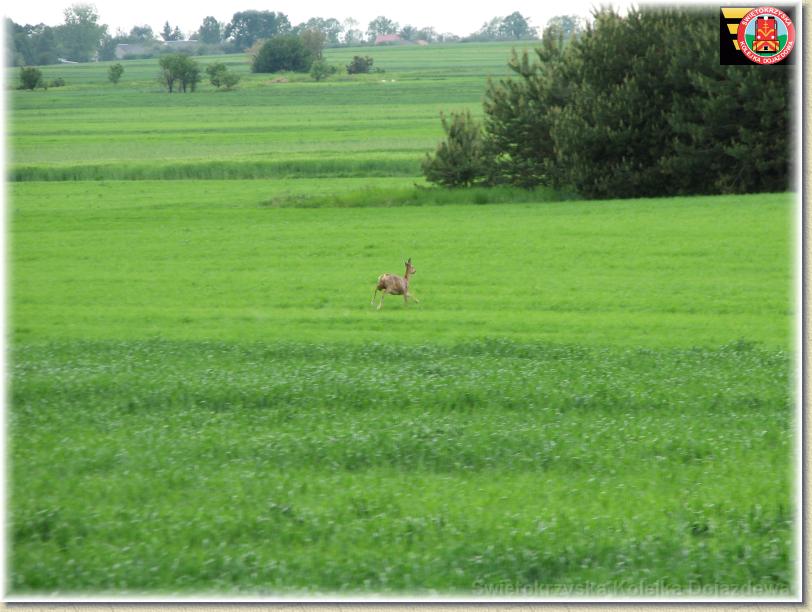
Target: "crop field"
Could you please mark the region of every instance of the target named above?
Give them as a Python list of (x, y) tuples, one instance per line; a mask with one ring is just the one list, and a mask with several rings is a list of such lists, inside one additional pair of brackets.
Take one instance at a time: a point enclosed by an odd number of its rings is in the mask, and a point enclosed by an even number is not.
[[(8, 216), (9, 362), (8, 587), (13, 597), (39, 594), (291, 596), (316, 595), (559, 596), (579, 587), (621, 594), (645, 584), (684, 592), (721, 585), (785, 596), (795, 591), (794, 391), (793, 194), (589, 201), (549, 190), (437, 190), (423, 184), (419, 162), (441, 137), (438, 112), (468, 108), (479, 115), (487, 78), (505, 76), (510, 45), (480, 45), (328, 50), (327, 60), (346, 64), (354, 54), (372, 55), (384, 73), (311, 82), (303, 75), (252, 75), (243, 57), (222, 57), (244, 77), (237, 91), (219, 92), (204, 84), (195, 94), (161, 94), (155, 60), (127, 60), (121, 84), (107, 84), (105, 63), (48, 67), (45, 78), (64, 77), (66, 87), (10, 94)], [(388, 295), (380, 311), (370, 304), (376, 279), (383, 272), (401, 273), (409, 256), (418, 270), (410, 283), (419, 304)]]

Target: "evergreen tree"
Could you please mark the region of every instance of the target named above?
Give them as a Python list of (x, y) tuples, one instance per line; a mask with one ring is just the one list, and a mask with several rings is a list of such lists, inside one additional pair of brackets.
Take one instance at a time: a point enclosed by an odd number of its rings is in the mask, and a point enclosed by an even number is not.
[[(528, 54), (514, 55), (509, 65), (515, 76), (489, 85), (485, 101), (484, 155), (488, 160), (488, 183), (505, 182), (526, 187), (542, 184), (557, 187), (573, 187), (585, 197), (632, 197), (711, 193), (735, 193), (786, 190), (789, 178), (790, 113), (789, 66), (719, 66), (717, 14), (706, 9), (649, 7), (621, 16), (607, 8), (596, 13), (594, 24), (565, 44), (565, 32), (559, 28), (548, 28), (532, 62)], [(469, 166), (465, 157), (446, 155), (447, 163), (461, 163), (461, 173)], [(431, 167), (423, 165), (429, 180)]]
[(485, 111), (486, 145), (492, 160), (491, 170), (492, 182), (505, 182), (524, 187), (531, 187), (541, 184), (558, 185), (560, 177), (551, 130), (557, 114), (569, 99), (569, 85), (564, 73), (561, 40), (547, 37), (535, 51), (535, 61), (531, 61), (527, 51), (520, 56), (514, 51), (509, 67), (518, 77), (489, 83), (484, 104)]
[(422, 165), (427, 181), (450, 187), (467, 187), (484, 181), (488, 172), (481, 126), (472, 119), (469, 110), (462, 113), (452, 113), (450, 121), (441, 113), (441, 122), (447, 139), (439, 143), (434, 155), (427, 154)]

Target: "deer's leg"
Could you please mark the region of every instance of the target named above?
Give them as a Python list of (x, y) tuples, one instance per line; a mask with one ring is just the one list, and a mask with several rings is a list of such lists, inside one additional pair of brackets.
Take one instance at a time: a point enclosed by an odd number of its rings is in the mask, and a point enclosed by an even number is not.
[(385, 295), (386, 295), (386, 291), (385, 290), (381, 292), (381, 296), (379, 304), (377, 308), (379, 310), (382, 308)]
[(375, 300), (378, 290), (377, 285), (374, 291), (372, 298), (371, 305), (373, 305), (375, 304)]

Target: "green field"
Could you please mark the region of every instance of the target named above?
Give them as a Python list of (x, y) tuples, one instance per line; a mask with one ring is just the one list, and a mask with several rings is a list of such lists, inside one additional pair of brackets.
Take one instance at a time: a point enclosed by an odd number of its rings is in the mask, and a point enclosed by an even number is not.
[[(589, 201), (553, 191), (427, 189), (419, 175), (420, 160), (442, 136), (437, 113), (466, 107), (479, 114), (487, 77), (506, 75), (507, 44), (328, 50), (328, 60), (345, 63), (355, 54), (371, 54), (385, 73), (315, 82), (290, 74), (287, 83), (248, 73), (244, 58), (225, 58), (244, 75), (238, 91), (168, 95), (158, 90), (155, 60), (126, 62), (121, 85), (105, 83), (106, 64), (47, 67), (46, 77), (63, 76), (67, 87), (10, 94), (9, 275), (9, 589), (12, 595), (53, 594), (289, 595), (293, 594), (505, 596), (527, 588), (536, 597), (586, 585), (620, 594), (647, 584), (685, 592), (720, 585), (786, 597), (795, 592), (794, 423), (793, 194)], [(401, 272), (408, 256), (418, 270), (411, 283), (419, 305), (389, 295), (380, 311), (369, 305), (377, 275)]]

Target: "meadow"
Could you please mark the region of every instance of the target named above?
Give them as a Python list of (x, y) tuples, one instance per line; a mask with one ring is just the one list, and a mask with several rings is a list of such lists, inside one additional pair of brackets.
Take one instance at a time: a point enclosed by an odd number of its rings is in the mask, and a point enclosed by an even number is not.
[[(465, 107), (479, 114), (486, 79), (505, 75), (509, 44), (327, 50), (327, 60), (345, 64), (355, 54), (372, 55), (385, 73), (314, 83), (297, 74), (282, 82), (248, 73), (245, 58), (224, 58), (244, 76), (238, 91), (168, 95), (158, 90), (155, 60), (128, 60), (120, 86), (105, 82), (106, 64), (47, 67), (46, 77), (63, 76), (66, 87), (10, 94), (8, 215), (9, 249), (9, 591), (20, 598), (40, 594), (147, 594), (264, 596), (330, 594), (506, 596), (526, 588), (532, 597), (587, 585), (620, 594), (644, 584), (683, 592), (720, 585), (787, 596), (795, 590), (793, 456), (794, 425), (793, 194), (589, 201), (551, 191), (429, 189), (419, 176), (420, 161), (441, 136), (438, 113)], [(408, 256), (418, 270), (411, 283), (419, 305), (389, 295), (380, 311), (369, 304), (380, 273), (400, 273)]]

